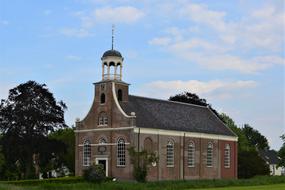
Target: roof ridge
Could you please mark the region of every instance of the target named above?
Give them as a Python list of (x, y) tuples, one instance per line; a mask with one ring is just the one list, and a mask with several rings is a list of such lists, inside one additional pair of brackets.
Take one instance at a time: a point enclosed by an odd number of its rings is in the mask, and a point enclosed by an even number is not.
[(157, 101), (161, 101), (169, 103), (180, 104), (190, 106), (194, 106), (202, 108), (209, 108), (206, 106), (198, 105), (190, 103), (180, 102), (176, 101), (166, 100), (155, 98), (146, 97), (134, 95), (130, 95), (128, 96), (133, 96), (135, 97), (148, 99)]
[(207, 107), (211, 113), (213, 115), (214, 115), (219, 122), (222, 123), (223, 126), (227, 128), (227, 130), (229, 130), (234, 136), (239, 137), (232, 131), (234, 130), (230, 129), (231, 128), (227, 126), (221, 119), (221, 118), (218, 117), (213, 111), (213, 110), (208, 107)]

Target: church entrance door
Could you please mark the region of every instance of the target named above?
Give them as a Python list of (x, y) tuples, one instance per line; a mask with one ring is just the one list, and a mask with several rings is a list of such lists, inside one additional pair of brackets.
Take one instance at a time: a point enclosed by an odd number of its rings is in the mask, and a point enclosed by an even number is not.
[(106, 158), (96, 158), (96, 164), (98, 164), (102, 165), (105, 172), (105, 175), (108, 176), (108, 159)]

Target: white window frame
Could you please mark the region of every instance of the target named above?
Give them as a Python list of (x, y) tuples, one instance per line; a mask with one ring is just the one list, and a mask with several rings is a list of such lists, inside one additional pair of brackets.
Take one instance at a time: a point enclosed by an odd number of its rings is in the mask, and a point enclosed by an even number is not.
[(123, 138), (119, 138), (117, 142), (117, 167), (125, 167), (126, 165), (126, 144), (124, 139)]
[(213, 146), (214, 148), (213, 143), (209, 142), (207, 146), (207, 150), (206, 161), (206, 166), (209, 167), (213, 167)]
[(108, 124), (108, 117), (106, 113), (105, 112), (101, 112), (99, 115), (98, 122), (98, 126), (107, 126)]
[(175, 157), (174, 152), (174, 141), (170, 140), (167, 142), (166, 151), (166, 166), (169, 167), (174, 167), (174, 155)]
[(188, 167), (195, 167), (195, 143), (192, 141), (190, 141), (188, 145)]
[(83, 146), (83, 166), (90, 166), (91, 164), (91, 144), (89, 140), (85, 140)]
[(224, 154), (224, 167), (226, 168), (230, 168), (230, 163), (231, 159), (230, 161), (231, 153), (231, 148), (229, 144), (227, 144), (225, 145)]

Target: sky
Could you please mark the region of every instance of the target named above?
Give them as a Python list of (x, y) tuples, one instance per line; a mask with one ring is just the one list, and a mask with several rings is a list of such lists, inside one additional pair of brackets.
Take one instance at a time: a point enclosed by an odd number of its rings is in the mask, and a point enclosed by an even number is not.
[(94, 95), (94, 87), (92, 83), (101, 80), (101, 57), (104, 52), (111, 48), (111, 27), (115, 24), (115, 34), (114, 47), (121, 52), (124, 57), (123, 80), (131, 84), (130, 89), (131, 94), (168, 100), (169, 96), (187, 91), (198, 94), (201, 98), (205, 98), (215, 109), (228, 115), (234, 120), (239, 127), (246, 123), (258, 130), (268, 138), (271, 148), (279, 149), (282, 144), (279, 136), (285, 133), (285, 89), (284, 31), (285, 25), (285, 6), (283, 0), (221, 0), (217, 1), (207, 0), (78, 0), (43, 1), (29, 0), (0, 0), (0, 99), (6, 99), (8, 95), (8, 90), (29, 80), (34, 80), (42, 84), (46, 84), (57, 100), (63, 100), (68, 106), (65, 116), (68, 125), (73, 125), (76, 119), (85, 117), (91, 106)]

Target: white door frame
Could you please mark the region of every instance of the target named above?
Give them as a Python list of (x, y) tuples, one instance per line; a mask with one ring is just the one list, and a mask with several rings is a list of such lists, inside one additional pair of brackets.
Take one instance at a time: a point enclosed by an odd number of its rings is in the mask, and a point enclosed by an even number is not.
[(105, 174), (107, 178), (108, 176), (108, 158), (95, 158), (95, 163), (98, 164), (99, 164), (99, 160), (105, 160), (106, 162), (106, 169)]

